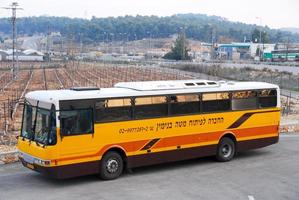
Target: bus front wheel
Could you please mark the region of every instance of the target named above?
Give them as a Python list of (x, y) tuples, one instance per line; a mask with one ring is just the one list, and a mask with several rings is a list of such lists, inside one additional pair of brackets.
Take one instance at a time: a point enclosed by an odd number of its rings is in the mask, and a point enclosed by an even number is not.
[(121, 156), (116, 152), (112, 151), (109, 151), (103, 156), (100, 162), (100, 166), (99, 175), (101, 179), (108, 180), (112, 180), (117, 178), (122, 174), (124, 165), (123, 164), (123, 160)]
[(229, 161), (234, 157), (235, 153), (235, 144), (233, 140), (227, 137), (225, 137), (221, 139), (218, 145), (217, 151), (216, 158), (218, 161), (223, 162)]

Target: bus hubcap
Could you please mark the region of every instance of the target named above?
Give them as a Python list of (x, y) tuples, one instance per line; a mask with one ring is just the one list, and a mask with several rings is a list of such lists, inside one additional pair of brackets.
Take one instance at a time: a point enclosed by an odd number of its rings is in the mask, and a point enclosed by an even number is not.
[(227, 145), (223, 145), (222, 149), (222, 153), (224, 157), (229, 157), (232, 151), (232, 149), (230, 145), (226, 144)]
[(108, 172), (111, 173), (115, 173), (118, 169), (118, 164), (117, 160), (113, 159), (109, 159), (107, 162), (107, 163), (106, 167)]

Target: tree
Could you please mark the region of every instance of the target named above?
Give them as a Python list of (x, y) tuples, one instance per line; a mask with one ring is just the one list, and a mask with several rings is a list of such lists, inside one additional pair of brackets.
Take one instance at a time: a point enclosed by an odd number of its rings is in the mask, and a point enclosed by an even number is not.
[(255, 28), (252, 33), (251, 36), (252, 42), (257, 43), (261, 41), (259, 41), (260, 39), (260, 30), (259, 30), (256, 28)]
[[(252, 41), (256, 43), (269, 43), (269, 37), (267, 32), (263, 30), (261, 33), (260, 30), (256, 28), (255, 28), (252, 33)], [(261, 39), (261, 41), (259, 40)], [(261, 35), (261, 38), (260, 37)]]
[(260, 56), (261, 51), (260, 53), (261, 50), (260, 47), (257, 47), (255, 55), (258, 56)]
[(186, 39), (185, 34), (184, 32), (181, 32), (178, 36), (173, 45), (170, 52), (167, 53), (163, 58), (167, 59), (178, 60), (190, 60), (191, 58), (188, 53), (190, 50), (188, 47), (188, 43)]
[[(274, 43), (279, 42), (283, 42), (283, 39), (288, 37), (291, 42), (299, 42), (299, 34), (271, 29), (266, 26), (249, 25), (237, 22), (231, 22), (220, 17), (197, 14), (179, 14), (177, 15), (163, 17), (151, 16), (129, 16), (115, 17), (99, 18), (93, 17), (90, 20), (86, 19), (62, 17), (22, 17), (18, 18), (17, 26), (18, 34), (21, 38), (24, 35), (44, 34), (48, 33), (50, 27), (50, 32), (60, 32), (63, 37), (74, 36), (76, 42), (82, 41), (84, 43), (94, 44), (105, 41), (110, 41), (131, 40), (147, 38), (167, 38), (178, 32), (178, 28), (184, 26), (186, 33), (186, 37), (210, 43), (217, 41), (219, 37), (223, 37), (228, 38), (235, 42), (239, 42), (243, 41), (244, 37), (250, 38), (254, 41), (259, 42), (260, 36), (260, 29), (262, 29), (262, 37), (261, 43), (267, 43), (267, 39)], [(0, 18), (0, 31), (3, 38), (7, 35), (11, 35), (11, 18)], [(127, 37), (116, 37), (121, 34)], [(267, 34), (263, 34), (265, 30)]]

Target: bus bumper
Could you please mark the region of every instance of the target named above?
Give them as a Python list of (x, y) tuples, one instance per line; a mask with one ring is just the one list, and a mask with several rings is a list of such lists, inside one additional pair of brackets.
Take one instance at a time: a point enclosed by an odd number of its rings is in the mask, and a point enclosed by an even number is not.
[(97, 174), (99, 171), (99, 161), (86, 162), (82, 163), (74, 164), (59, 166), (47, 167), (29, 163), (24, 160), (25, 159), (20, 158), (21, 163), (22, 161), (23, 166), (30, 169), (38, 172), (48, 177), (56, 179), (63, 179), (93, 174)]

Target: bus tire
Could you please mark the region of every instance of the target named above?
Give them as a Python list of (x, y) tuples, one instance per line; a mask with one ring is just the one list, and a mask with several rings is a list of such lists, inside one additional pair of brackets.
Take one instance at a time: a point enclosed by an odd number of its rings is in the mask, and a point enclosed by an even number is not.
[(112, 180), (117, 178), (122, 174), (124, 166), (123, 160), (122, 158), (117, 152), (113, 151), (109, 151), (103, 156), (100, 162), (100, 166), (99, 173), (100, 178), (104, 180)]
[(223, 137), (219, 142), (218, 144), (216, 156), (216, 159), (221, 162), (225, 162), (229, 161), (233, 158), (235, 154), (235, 150), (236, 148), (235, 144), (233, 140), (227, 137)]

